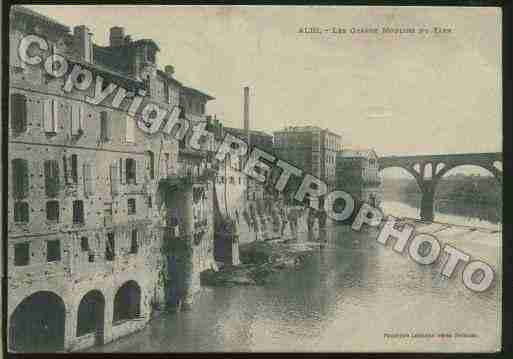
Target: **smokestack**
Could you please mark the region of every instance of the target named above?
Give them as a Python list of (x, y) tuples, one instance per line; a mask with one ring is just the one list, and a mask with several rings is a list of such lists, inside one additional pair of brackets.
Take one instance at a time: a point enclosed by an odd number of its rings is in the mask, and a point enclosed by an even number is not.
[(247, 86), (245, 87), (244, 88), (244, 129), (246, 133), (247, 142), (248, 146), (248, 150), (250, 147), (250, 133), (249, 112), (249, 87)]
[(122, 46), (124, 43), (126, 39), (125, 35), (125, 31), (123, 27), (115, 26), (110, 28), (109, 37), (110, 42), (110, 46)]
[(80, 59), (90, 63), (94, 62), (93, 61), (93, 53), (92, 34), (89, 29), (89, 28), (84, 25), (74, 26), (74, 35)]

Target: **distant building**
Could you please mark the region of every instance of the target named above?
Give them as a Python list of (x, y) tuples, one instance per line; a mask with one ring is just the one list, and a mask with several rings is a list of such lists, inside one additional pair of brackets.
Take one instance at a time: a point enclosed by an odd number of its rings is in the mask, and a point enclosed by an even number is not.
[(379, 172), (379, 168), (378, 157), (374, 150), (370, 149), (360, 150), (348, 150), (350, 149), (337, 152), (336, 169), (336, 185), (337, 189), (347, 192), (353, 196), (356, 200), (368, 203), (373, 206), (380, 206), (383, 199), (383, 191), (382, 178)]
[[(273, 136), (269, 134), (262, 131), (254, 130), (250, 130), (250, 143), (252, 147), (254, 146), (264, 150), (268, 151), (272, 148), (273, 144)], [(246, 133), (244, 129), (238, 128), (229, 127), (225, 127), (225, 130), (230, 133), (237, 137), (245, 139), (246, 137)]]
[(305, 172), (313, 175), (326, 182), (328, 189), (334, 189), (336, 180), (336, 154), (341, 148), (341, 136), (327, 129), (322, 129), (315, 126), (305, 126), (303, 127), (288, 127), (281, 131), (274, 132), (274, 153), (281, 159), (287, 160)]

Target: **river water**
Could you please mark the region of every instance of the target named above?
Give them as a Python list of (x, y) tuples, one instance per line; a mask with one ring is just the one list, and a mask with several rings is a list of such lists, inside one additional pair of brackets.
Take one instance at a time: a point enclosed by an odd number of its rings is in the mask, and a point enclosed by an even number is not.
[[(345, 226), (337, 226), (330, 230), (327, 246), (308, 258), (302, 268), (281, 271), (272, 283), (264, 286), (224, 287), (203, 287), (191, 311), (165, 314), (155, 319), (142, 331), (90, 351), (107, 352), (270, 351), (494, 351), (500, 347), (500, 333), (501, 241), (500, 232), (457, 228), (443, 230), (436, 234), (442, 243), (448, 242), (475, 258), (487, 261), (497, 270), (496, 284), (484, 293), (473, 293), (460, 282), (461, 270), (450, 279), (443, 279), (439, 274), (441, 265), (419, 266), (406, 255), (400, 255), (376, 242), (377, 231), (356, 232)], [(437, 220), (444, 219), (455, 223), (478, 225), (496, 230), (499, 224), (454, 214), (443, 214), (441, 219), (437, 213)], [(396, 202), (386, 202), (383, 207), (387, 213), (403, 216), (417, 217), (418, 209)], [(422, 229), (428, 232), (435, 229), (429, 226)], [(439, 334), (451, 334), (444, 337)]]

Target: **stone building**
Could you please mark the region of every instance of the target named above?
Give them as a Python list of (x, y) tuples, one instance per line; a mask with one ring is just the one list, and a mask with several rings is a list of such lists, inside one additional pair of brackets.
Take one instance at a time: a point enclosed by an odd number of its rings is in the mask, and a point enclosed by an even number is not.
[(379, 207), (383, 199), (383, 191), (382, 178), (379, 169), (378, 157), (374, 150), (370, 149), (362, 150), (353, 150), (347, 149), (337, 153), (337, 166), (336, 170), (337, 176), (337, 189), (345, 191), (351, 194), (356, 200), (367, 203), (375, 207)]
[(289, 161), (306, 173), (313, 175), (322, 180), (327, 184), (329, 190), (334, 189), (336, 181), (336, 154), (341, 148), (341, 136), (327, 129), (322, 129), (315, 126), (304, 126), (302, 127), (288, 127), (281, 131), (274, 132), (274, 150), (276, 155), (280, 158)]
[[(172, 65), (159, 71), (156, 57), (159, 47), (151, 40), (132, 41), (119, 26), (111, 29), (109, 46), (96, 46), (87, 26), (75, 26), (72, 34), (68, 27), (26, 8), (17, 6), (11, 9), (10, 36), (8, 230), (8, 308), (8, 343), (10, 351), (68, 351), (108, 342), (142, 328), (147, 323), (154, 308), (164, 305), (174, 298), (190, 303), (192, 292), (188, 286), (199, 285), (199, 271), (213, 264), (212, 197), (204, 181), (189, 181), (178, 163), (180, 155), (178, 141), (164, 133), (149, 135), (139, 129), (134, 118), (127, 111), (134, 94), (144, 90), (146, 101), (170, 109), (188, 100), (189, 90), (174, 78)], [(42, 65), (28, 65), (20, 60), (17, 50), (21, 39), (28, 34), (35, 34), (48, 40), (48, 50), (38, 51), (42, 58), (61, 53), (72, 64), (90, 70), (95, 78), (101, 76), (105, 84), (113, 83), (129, 91), (119, 106), (111, 106), (116, 90), (98, 105), (86, 99), (94, 96), (95, 84), (84, 90), (64, 90), (66, 77), (49, 76)], [(182, 235), (179, 243), (170, 234)], [(182, 187), (166, 186), (174, 181)], [(197, 115), (186, 108), (185, 115)], [(77, 84), (86, 81), (77, 77)]]
[[(273, 153), (273, 136), (262, 131), (254, 130), (249, 130), (250, 140), (251, 149), (255, 147), (269, 153)], [(265, 196), (265, 186), (254, 180), (249, 178), (248, 177), (245, 185), (246, 201), (253, 201), (262, 200)], [(225, 127), (225, 131), (237, 137), (245, 140), (247, 136), (245, 129), (230, 127)], [(248, 149), (248, 153), (252, 152)], [(259, 170), (257, 167), (257, 174)]]

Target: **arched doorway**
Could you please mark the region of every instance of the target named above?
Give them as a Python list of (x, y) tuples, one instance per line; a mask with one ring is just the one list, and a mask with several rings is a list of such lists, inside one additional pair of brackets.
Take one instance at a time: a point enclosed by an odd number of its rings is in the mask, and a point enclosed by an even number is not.
[(9, 330), (9, 346), (11, 350), (18, 352), (54, 352), (64, 349), (65, 307), (64, 303), (60, 297), (52, 292), (45, 291), (41, 291), (33, 294), (23, 300), (17, 307), (11, 316)]
[(79, 305), (77, 323), (77, 337), (78, 337), (95, 332), (95, 344), (99, 345), (103, 344), (104, 316), (105, 301), (102, 293), (97, 290), (91, 290), (82, 299)]
[(124, 320), (128, 320), (137, 318), (140, 314), (140, 310), (141, 292), (139, 285), (134, 281), (128, 281), (119, 288), (115, 296), (114, 301), (114, 306), (113, 323), (119, 322)]

